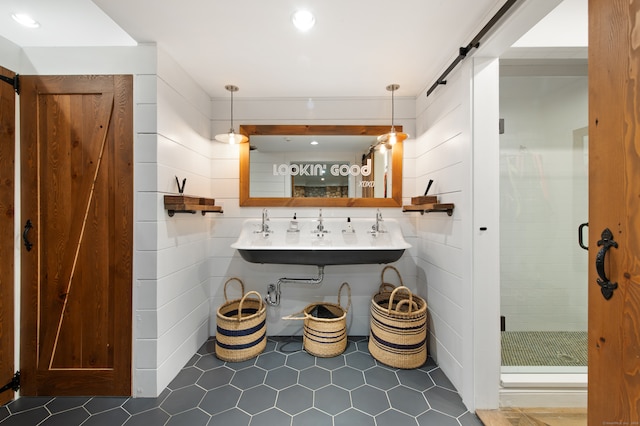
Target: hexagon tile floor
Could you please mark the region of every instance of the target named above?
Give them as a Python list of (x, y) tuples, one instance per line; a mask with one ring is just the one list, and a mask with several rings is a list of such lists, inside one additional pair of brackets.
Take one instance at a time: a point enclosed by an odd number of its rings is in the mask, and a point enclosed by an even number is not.
[(368, 337), (351, 337), (344, 354), (331, 358), (316, 358), (304, 352), (300, 337), (269, 337), (266, 350), (255, 359), (238, 363), (222, 362), (214, 356), (214, 339), (206, 342), (158, 398), (68, 397), (45, 398), (39, 397), (22, 397), (0, 408), (0, 425), (87, 426), (143, 425), (148, 426), (165, 425), (208, 426), (218, 425), (241, 426), (366, 426), (425, 426), (482, 426), (480, 420), (466, 409), (454, 387), (430, 357), (422, 368), (411, 370), (399, 370), (382, 365), (372, 358), (367, 349)]

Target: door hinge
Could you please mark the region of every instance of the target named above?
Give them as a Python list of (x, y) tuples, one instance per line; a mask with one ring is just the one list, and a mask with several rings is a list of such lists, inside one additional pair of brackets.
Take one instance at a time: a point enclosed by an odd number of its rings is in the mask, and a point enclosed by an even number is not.
[(0, 388), (0, 393), (10, 390), (12, 390), (16, 393), (20, 388), (20, 371), (16, 371), (16, 372), (10, 382)]
[(20, 83), (19, 74), (16, 74), (15, 77), (11, 78), (6, 76), (0, 75), (0, 80), (13, 86), (15, 92), (19, 95), (20, 93)]

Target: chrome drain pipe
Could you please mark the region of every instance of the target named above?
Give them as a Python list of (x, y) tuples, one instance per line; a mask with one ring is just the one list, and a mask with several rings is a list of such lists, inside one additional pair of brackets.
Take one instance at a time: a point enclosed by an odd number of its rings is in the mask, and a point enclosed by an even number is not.
[(267, 294), (265, 298), (266, 303), (271, 306), (280, 306), (281, 290), (281, 284), (305, 284), (316, 285), (322, 283), (324, 276), (324, 265), (318, 265), (318, 276), (315, 278), (279, 278), (276, 284), (271, 283), (268, 285)]

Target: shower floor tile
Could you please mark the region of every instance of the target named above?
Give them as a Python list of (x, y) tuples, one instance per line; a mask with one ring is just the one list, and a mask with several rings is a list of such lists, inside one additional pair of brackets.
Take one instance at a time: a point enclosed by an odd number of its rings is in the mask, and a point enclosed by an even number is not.
[(347, 349), (343, 354), (333, 358), (316, 358), (303, 351), (301, 337), (275, 337), (270, 337), (265, 351), (259, 357), (240, 363), (222, 362), (215, 357), (213, 339), (206, 342), (158, 398), (64, 398), (22, 397), (0, 408), (0, 425), (30, 426), (63, 424), (67, 426), (110, 425), (143, 426), (170, 425), (208, 426), (223, 424), (236, 426), (353, 425), (385, 425), (390, 424), (418, 426), (429, 424), (460, 426), (482, 426), (478, 417), (467, 411), (454, 387), (430, 357), (421, 368), (410, 370), (395, 369), (378, 363), (366, 350), (367, 337), (350, 337)]

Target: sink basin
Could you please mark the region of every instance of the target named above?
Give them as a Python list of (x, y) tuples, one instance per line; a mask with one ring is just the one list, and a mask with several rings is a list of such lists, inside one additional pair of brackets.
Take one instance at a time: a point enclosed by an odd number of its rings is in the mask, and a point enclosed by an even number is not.
[(261, 219), (251, 219), (244, 221), (239, 239), (230, 246), (237, 249), (242, 258), (251, 263), (317, 265), (372, 264), (381, 264), (397, 261), (410, 246), (403, 238), (398, 222), (393, 219), (385, 219), (380, 226), (381, 232), (372, 232), (372, 227), (375, 223), (375, 219), (352, 219), (350, 223), (353, 232), (349, 232), (346, 218), (324, 218), (323, 223), (325, 232), (317, 231), (318, 221), (310, 218), (297, 220), (297, 231), (292, 230), (290, 219), (277, 219), (271, 218), (267, 223), (270, 232), (261, 232)]

